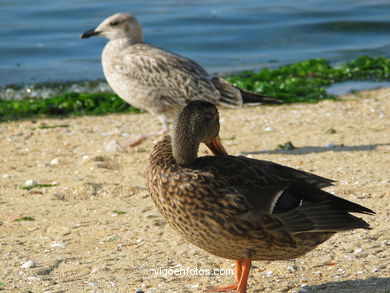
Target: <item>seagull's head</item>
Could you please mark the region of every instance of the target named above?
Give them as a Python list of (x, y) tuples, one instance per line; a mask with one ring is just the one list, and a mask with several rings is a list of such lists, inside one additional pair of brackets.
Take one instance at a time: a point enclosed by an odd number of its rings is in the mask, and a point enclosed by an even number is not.
[(81, 35), (81, 38), (87, 38), (98, 35), (108, 38), (110, 40), (112, 40), (124, 38), (128, 38), (133, 43), (139, 42), (143, 41), (143, 34), (141, 26), (136, 17), (130, 14), (126, 13), (117, 13), (107, 18), (94, 29), (89, 30), (85, 32)]

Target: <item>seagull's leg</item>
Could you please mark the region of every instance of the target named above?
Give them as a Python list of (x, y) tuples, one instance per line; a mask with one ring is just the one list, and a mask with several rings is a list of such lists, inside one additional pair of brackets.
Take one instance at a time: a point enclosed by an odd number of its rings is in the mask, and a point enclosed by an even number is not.
[(158, 136), (165, 135), (169, 130), (169, 125), (166, 117), (164, 116), (166, 115), (159, 115), (158, 117), (162, 124), (162, 128), (161, 130), (157, 132), (153, 132), (142, 134), (131, 140), (121, 145), (121, 148), (124, 149), (129, 146), (132, 147), (136, 146), (140, 144), (144, 141), (150, 137), (154, 136)]

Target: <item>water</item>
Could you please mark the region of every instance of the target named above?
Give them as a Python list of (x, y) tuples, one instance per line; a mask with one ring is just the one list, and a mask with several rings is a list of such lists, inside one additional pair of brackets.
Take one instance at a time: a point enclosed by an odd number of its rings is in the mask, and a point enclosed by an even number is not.
[(250, 0), (242, 1), (220, 0), (187, 1), (181, 0), (120, 1), (98, 0), (38, 1), (26, 0), (0, 0), (0, 85), (56, 81), (72, 81), (98, 79), (103, 79), (100, 58), (101, 51), (106, 41), (102, 38), (80, 39), (80, 34), (86, 30), (94, 27), (108, 16), (117, 12), (131, 12), (137, 16), (143, 25), (146, 41), (196, 60), (210, 72), (226, 73), (249, 69), (259, 70), (263, 67), (272, 67), (318, 57), (325, 58), (333, 62), (346, 61), (361, 55), (390, 57), (390, 1), (360, 0), (314, 0), (296, 1), (282, 0), (268, 1)]
[(345, 82), (337, 83), (333, 84), (326, 89), (327, 93), (332, 95), (341, 96), (357, 91), (372, 89), (389, 88), (390, 86), (390, 82), (384, 82), (364, 81), (349, 81)]

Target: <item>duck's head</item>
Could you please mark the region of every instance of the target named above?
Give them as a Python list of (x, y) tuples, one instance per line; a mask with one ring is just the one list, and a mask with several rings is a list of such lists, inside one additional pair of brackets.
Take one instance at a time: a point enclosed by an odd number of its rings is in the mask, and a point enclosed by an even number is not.
[(131, 14), (125, 13), (117, 13), (107, 18), (94, 29), (89, 30), (85, 32), (81, 35), (81, 38), (88, 38), (94, 36), (102, 36), (112, 40), (124, 38), (129, 39), (131, 43), (142, 42), (143, 40), (143, 35), (142, 28), (136, 17)]
[(219, 136), (219, 131), (220, 127), (219, 120), (219, 114), (217, 109), (214, 104), (204, 101), (194, 101), (187, 104), (181, 111), (174, 122), (172, 140), (172, 149), (174, 158), (179, 165), (186, 166), (190, 165), (195, 162), (200, 143), (205, 143), (214, 155), (227, 155), (227, 153), (220, 141)]

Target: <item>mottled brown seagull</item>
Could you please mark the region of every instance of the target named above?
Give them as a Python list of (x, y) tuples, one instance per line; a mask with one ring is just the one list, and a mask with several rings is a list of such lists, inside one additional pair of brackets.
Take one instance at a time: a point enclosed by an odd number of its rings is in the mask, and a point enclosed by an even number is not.
[(110, 41), (105, 45), (102, 55), (102, 62), (104, 74), (110, 86), (123, 100), (136, 107), (148, 111), (159, 118), (162, 124), (162, 131), (144, 134), (131, 141), (127, 145), (134, 146), (151, 136), (166, 134), (169, 130), (168, 121), (172, 120), (183, 106), (189, 102), (195, 100), (209, 101), (216, 105), (232, 107), (240, 107), (244, 103), (262, 103), (271, 104), (280, 103), (280, 101), (247, 91), (238, 88), (219, 77), (214, 77), (208, 74), (205, 69), (195, 62), (179, 55), (156, 47), (144, 42), (142, 27), (136, 17), (127, 13), (117, 13), (104, 20), (97, 28), (89, 30), (82, 34), (81, 38), (87, 38), (98, 35), (105, 37)]

